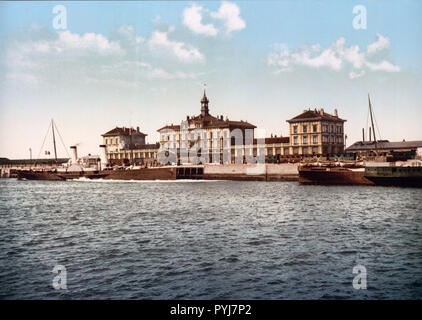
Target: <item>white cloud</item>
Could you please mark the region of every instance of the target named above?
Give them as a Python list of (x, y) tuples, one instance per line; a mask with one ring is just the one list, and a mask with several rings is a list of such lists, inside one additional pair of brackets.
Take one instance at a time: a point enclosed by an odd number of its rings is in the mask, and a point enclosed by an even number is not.
[(331, 44), (328, 48), (324, 49), (318, 44), (312, 46), (304, 45), (294, 51), (290, 51), (285, 44), (276, 44), (273, 51), (268, 55), (267, 64), (276, 68), (275, 75), (282, 72), (291, 71), (298, 67), (305, 67), (313, 69), (317, 69), (324, 68), (338, 72), (343, 70), (347, 71), (350, 78), (353, 79), (361, 77), (369, 71), (398, 72), (400, 68), (391, 62), (384, 59), (380, 61), (373, 61), (377, 59), (373, 54), (376, 52), (387, 52), (390, 48), (389, 40), (381, 35), (377, 35), (376, 41), (368, 45), (366, 51), (361, 53), (358, 45), (345, 46), (345, 39), (341, 37)]
[(367, 47), (367, 52), (370, 54), (380, 51), (385, 50), (390, 48), (390, 42), (388, 38), (386, 38), (379, 34), (376, 35), (377, 39), (374, 43), (369, 44)]
[(170, 40), (168, 34), (175, 29), (171, 28), (166, 32), (154, 31), (150, 37), (144, 37), (136, 34), (134, 27), (130, 25), (124, 25), (117, 29), (113, 36), (112, 40), (100, 34), (91, 33), (79, 34), (68, 31), (58, 32), (40, 32), (38, 37), (24, 37), (5, 43), (5, 53), (0, 61), (4, 67), (5, 73), (1, 75), (6, 82), (25, 84), (37, 86), (61, 83), (71, 83), (110, 84), (114, 81), (121, 85), (133, 86), (130, 82), (135, 82), (139, 84), (147, 79), (193, 79), (197, 77), (197, 73), (193, 72), (187, 66), (183, 69), (177, 69), (179, 65), (169, 60), (168, 56), (157, 54), (157, 50), (173, 56), (180, 61), (188, 63), (189, 62), (204, 61), (204, 56), (199, 50), (182, 42)]
[[(184, 9), (182, 17), (183, 17), (183, 24), (194, 33), (210, 36), (215, 36), (219, 33), (224, 33), (229, 36), (233, 32), (243, 30), (247, 25), (240, 15), (240, 8), (235, 4), (223, 0), (218, 10), (214, 12), (207, 9), (200, 5), (193, 4), (189, 7)], [(203, 24), (203, 18), (206, 17), (211, 19), (213, 23)]]
[(182, 42), (174, 41), (168, 39), (168, 32), (154, 31), (148, 43), (150, 47), (154, 50), (161, 50), (166, 51), (172, 54), (184, 63), (199, 62), (203, 61), (205, 59), (203, 54), (197, 49)]
[(122, 25), (117, 30), (119, 35), (124, 39), (129, 41), (134, 44), (140, 44), (145, 42), (145, 38), (136, 34), (134, 27), (131, 25)]
[(227, 1), (223, 1), (220, 7), (217, 12), (212, 12), (211, 14), (212, 18), (221, 19), (224, 23), (227, 35), (234, 31), (238, 31), (243, 29), (247, 26), (245, 22), (240, 16), (240, 11), (239, 7), (235, 4)]
[(76, 34), (69, 31), (64, 31), (58, 33), (59, 38), (55, 41), (51, 43), (52, 49), (58, 52), (65, 50), (78, 50), (82, 52), (92, 52), (101, 55), (105, 55), (124, 54), (124, 51), (117, 42), (110, 42), (107, 38), (100, 34), (90, 33), (86, 33), (82, 35)]
[(202, 34), (210, 36), (214, 36), (217, 35), (218, 31), (213, 24), (203, 24), (202, 21), (203, 18), (202, 13), (204, 8), (193, 3), (192, 6), (184, 9), (183, 14), (183, 24), (196, 34)]
[(388, 61), (384, 60), (379, 63), (374, 63), (366, 62), (366, 64), (370, 70), (375, 71), (397, 72), (401, 69), (397, 66)]

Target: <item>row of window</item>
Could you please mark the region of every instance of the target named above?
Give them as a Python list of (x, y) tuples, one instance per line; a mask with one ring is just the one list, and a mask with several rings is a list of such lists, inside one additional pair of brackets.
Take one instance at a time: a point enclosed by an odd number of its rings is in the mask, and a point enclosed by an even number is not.
[[(155, 158), (156, 156), (155, 152), (134, 152), (133, 154), (133, 158), (141, 159), (144, 158), (144, 159), (149, 158)], [(125, 158), (130, 159), (131, 157), (130, 153), (111, 153), (113, 154), (108, 154), (108, 158), (111, 159), (123, 159)]]
[[(327, 132), (342, 133), (342, 126), (340, 125), (322, 125), (322, 132)], [(311, 132), (310, 130), (312, 129), (313, 134), (314, 133), (318, 132), (318, 129), (317, 124), (313, 124), (312, 126), (310, 125), (302, 125), (302, 133), (306, 133)], [(298, 129), (299, 126), (298, 125), (294, 125), (293, 128), (293, 133), (296, 134), (299, 132)]]
[(176, 141), (180, 139), (185, 140), (195, 140), (199, 138), (206, 139), (218, 139), (224, 136), (224, 138), (228, 138), (228, 131), (224, 131), (222, 135), (220, 131), (212, 132), (203, 132), (201, 136), (197, 133), (193, 133), (187, 134), (189, 133), (181, 134), (168, 134), (170, 135), (162, 134), (161, 137), (161, 141)]
[[(308, 132), (308, 128), (309, 126), (309, 130), (311, 126), (306, 125), (302, 125), (302, 131), (303, 133), (307, 133)], [(298, 133), (298, 125), (294, 125), (296, 126), (293, 126), (293, 133)], [(317, 132), (317, 125), (315, 124), (313, 125), (312, 126), (312, 132)]]
[[(322, 136), (322, 142), (325, 143), (343, 143), (343, 137), (339, 136)], [(308, 136), (302, 136), (302, 144), (307, 144), (311, 143), (308, 141)], [(312, 144), (318, 144), (318, 136), (316, 135), (314, 136), (312, 136)], [(294, 145), (298, 145), (299, 143), (299, 138), (298, 136), (294, 136), (293, 139), (293, 143)]]
[(106, 137), (105, 142), (105, 144), (108, 145), (116, 144), (117, 146), (118, 142), (118, 138), (112, 139), (114, 138), (112, 138), (107, 139)]

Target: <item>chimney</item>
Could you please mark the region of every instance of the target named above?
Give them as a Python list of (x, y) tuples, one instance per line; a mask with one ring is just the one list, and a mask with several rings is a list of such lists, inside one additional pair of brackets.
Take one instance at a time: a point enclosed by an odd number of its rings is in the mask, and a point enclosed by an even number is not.
[(139, 134), (140, 130), (139, 125), (138, 127), (137, 125), (136, 130)]
[(220, 120), (223, 121), (223, 116), (222, 114)]
[(72, 164), (77, 162), (78, 157), (77, 154), (77, 146), (71, 146), (70, 149), (73, 149), (72, 158)]
[(189, 120), (189, 116), (187, 114), (186, 119), (187, 120)]
[(307, 109), (304, 109), (303, 112), (304, 113), (308, 111)]
[(320, 110), (320, 114), (321, 116), (324, 115), (324, 110), (322, 107)]
[(334, 109), (334, 116), (337, 117), (338, 117), (338, 113), (337, 109)]
[(364, 128), (362, 128), (362, 141), (365, 142), (365, 139)]

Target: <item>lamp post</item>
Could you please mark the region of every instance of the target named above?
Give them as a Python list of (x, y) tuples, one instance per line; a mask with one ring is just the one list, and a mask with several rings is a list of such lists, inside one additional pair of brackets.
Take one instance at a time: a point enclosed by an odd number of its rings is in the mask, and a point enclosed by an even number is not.
[(347, 140), (347, 133), (345, 136), (345, 146), (344, 146), (346, 150)]

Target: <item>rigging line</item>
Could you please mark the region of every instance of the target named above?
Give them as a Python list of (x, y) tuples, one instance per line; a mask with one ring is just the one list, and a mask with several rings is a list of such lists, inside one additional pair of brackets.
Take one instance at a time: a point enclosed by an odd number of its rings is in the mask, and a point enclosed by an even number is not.
[(69, 159), (70, 157), (70, 156), (67, 148), (58, 129), (56, 124), (54, 122), (54, 127), (55, 127), (61, 141), (68, 157)]
[(375, 125), (376, 127), (378, 132), (379, 138), (379, 140), (383, 139), (381, 137), (380, 131), (378, 126), (377, 121), (374, 115)]
[(47, 137), (51, 127), (51, 122), (48, 127), (48, 129), (45, 136), (41, 147), (38, 155), (36, 160), (35, 158), (35, 163), (36, 165), (37, 161), (38, 158), (39, 160), (40, 155), (45, 143)]
[(365, 131), (366, 129), (366, 134), (369, 134), (368, 128), (369, 116), (370, 110), (368, 106), (368, 110), (367, 117), (366, 126)]
[[(375, 126), (377, 130), (379, 139), (377, 140), (381, 140), (382, 139), (381, 136), (379, 128), (377, 122), (375, 115), (374, 109), (373, 105), (371, 105), (372, 109), (372, 112), (375, 123)], [(373, 129), (375, 133), (375, 128), (373, 128)]]

